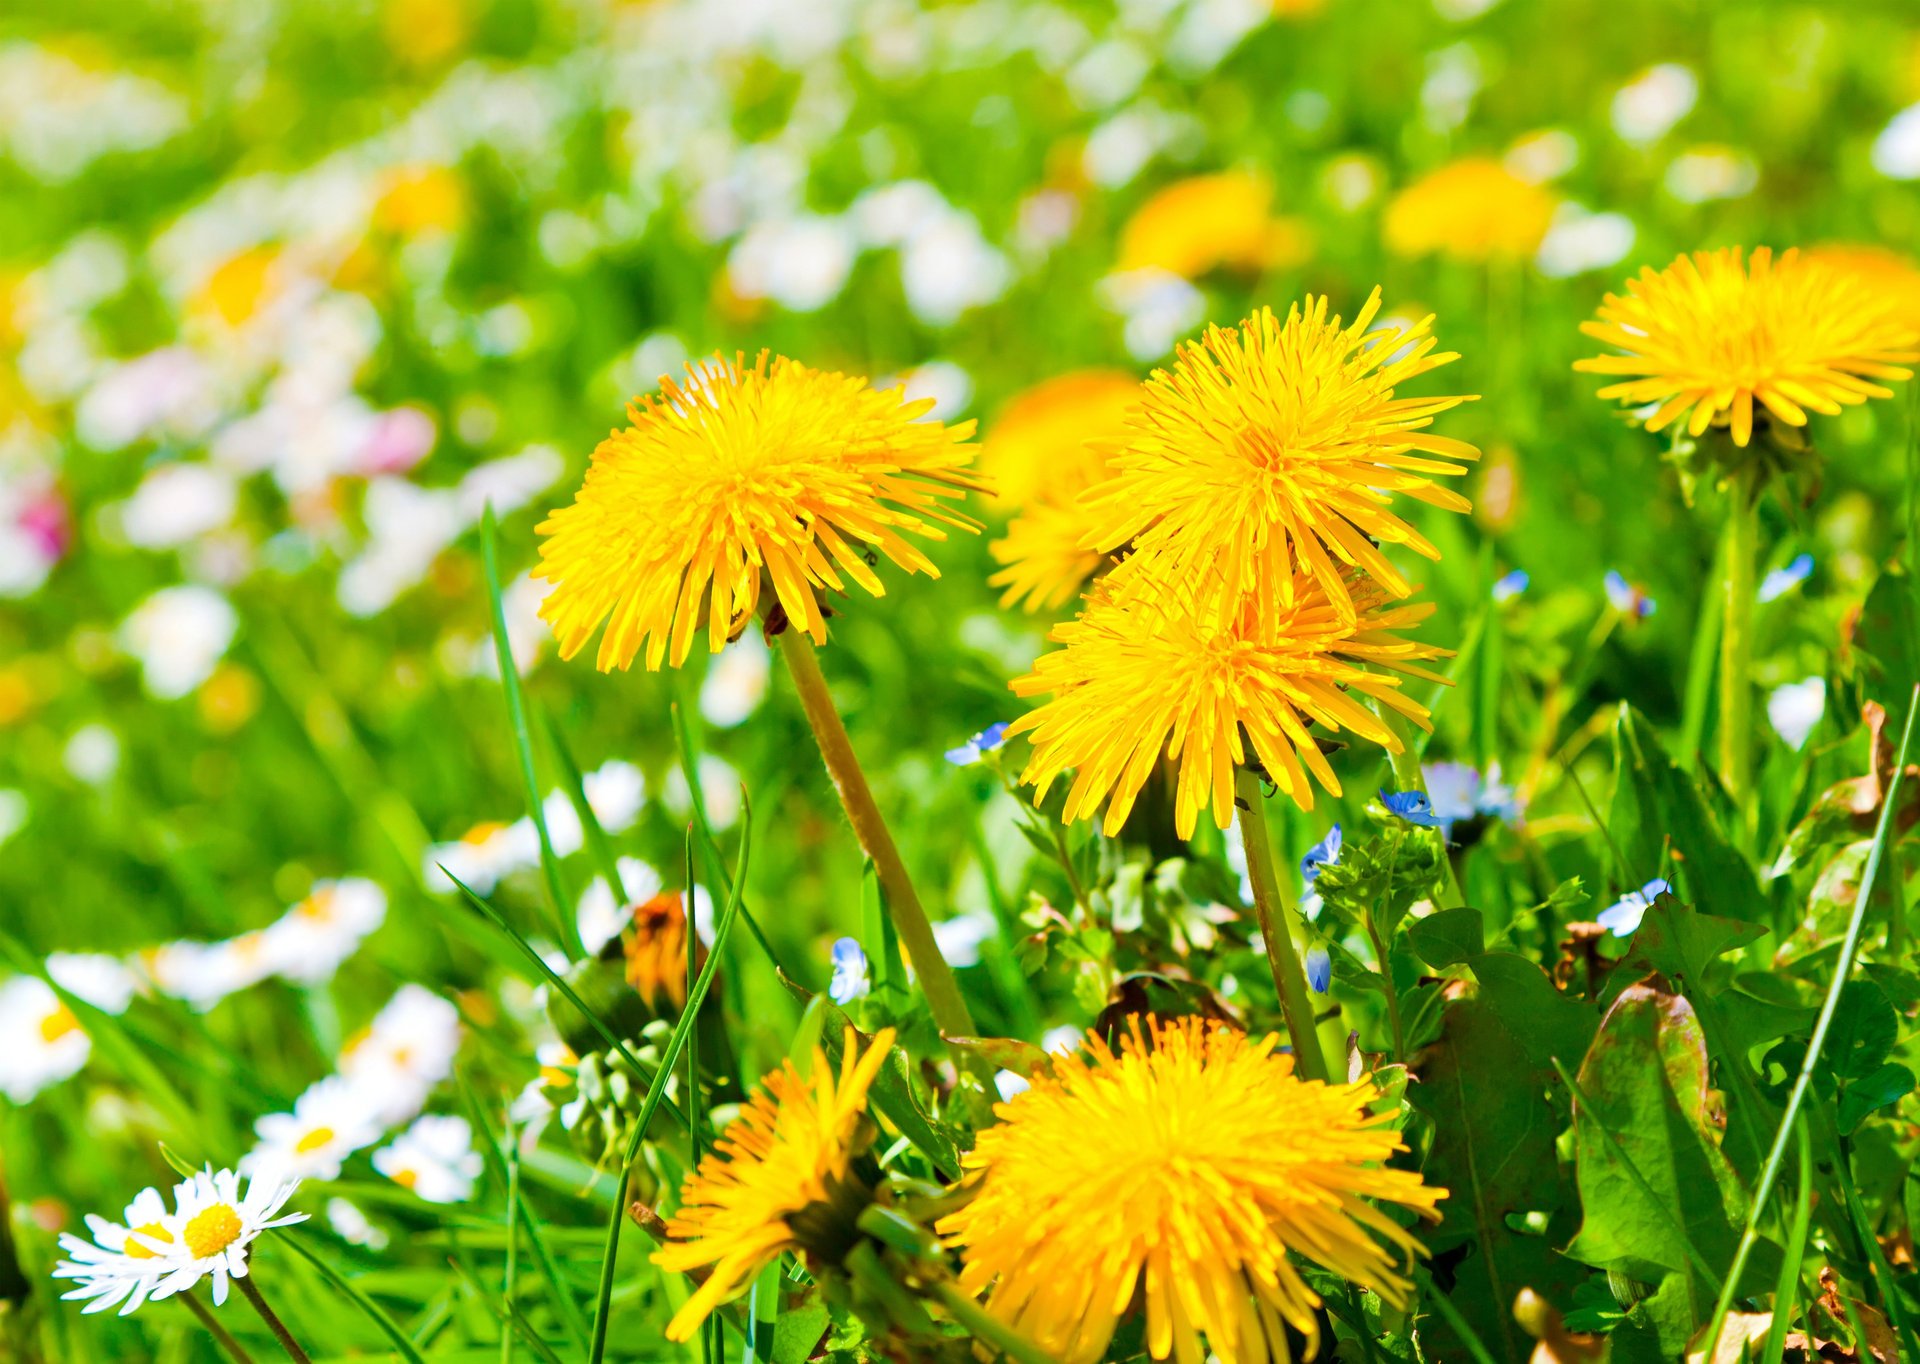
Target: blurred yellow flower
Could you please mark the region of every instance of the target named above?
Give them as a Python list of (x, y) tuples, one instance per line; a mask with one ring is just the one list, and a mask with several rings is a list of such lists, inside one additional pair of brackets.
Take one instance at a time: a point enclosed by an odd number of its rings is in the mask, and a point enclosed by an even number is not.
[(1138, 381), (1121, 371), (1085, 369), (1049, 379), (1010, 399), (990, 428), (981, 448), (980, 466), (1001, 501), (1016, 509), (1005, 536), (989, 545), (991, 554), (1004, 567), (989, 579), (991, 585), (1005, 589), (1001, 604), (1012, 606), (1025, 602), (1029, 609), (1052, 609), (1074, 598), (1104, 559), (1085, 544), (1093, 528), (1088, 511), (1078, 502), (1082, 493), (1110, 472), (1106, 453), (1126, 436), (1125, 420), (1141, 396)]
[(563, 657), (575, 655), (605, 621), (596, 663), (604, 671), (628, 666), (644, 645), (648, 669), (685, 662), (696, 630), (705, 627), (712, 652), (721, 650), (759, 606), (764, 575), (790, 623), (824, 644), (825, 618), (816, 590), (843, 591), (847, 578), (877, 597), (885, 590), (868, 556), (880, 554), (908, 571), (938, 576), (938, 568), (900, 532), (944, 540), (938, 523), (975, 531), (979, 525), (941, 502), (984, 487), (970, 468), (972, 421), (951, 428), (925, 418), (933, 400), (906, 401), (902, 390), (876, 391), (862, 378), (820, 371), (765, 352), (749, 367), (742, 356), (690, 366), (685, 384), (662, 378), (662, 392), (628, 408), (631, 424), (600, 443), (573, 504), (555, 511), (537, 528), (544, 537), (537, 576), (555, 584), (539, 611), (553, 628)]
[(1681, 256), (1661, 272), (1644, 267), (1622, 296), (1607, 294), (1596, 321), (1581, 323), (1582, 332), (1616, 349), (1614, 353), (1577, 361), (1574, 369), (1622, 379), (1599, 390), (1599, 397), (1650, 409), (1643, 422), (1649, 431), (1660, 431), (1685, 415), (1688, 433), (1698, 437), (1717, 424), (1726, 426), (1737, 446), (1748, 445), (1758, 415), (1804, 427), (1809, 410), (1832, 416), (1845, 405), (1893, 395), (1875, 380), (1908, 379), (1904, 364), (1920, 358), (1920, 329), (1903, 313), (1898, 296), (1858, 271), (1788, 250), (1776, 259), (1770, 249), (1757, 247), (1745, 261), (1740, 247)]
[(1122, 231), (1117, 269), (1121, 271), (1155, 268), (1192, 280), (1220, 268), (1255, 271), (1304, 259), (1310, 248), (1303, 224), (1271, 215), (1272, 186), (1264, 177), (1246, 171), (1228, 171), (1183, 179), (1158, 191), (1135, 212)]
[(1835, 243), (1808, 248), (1801, 253), (1808, 262), (1851, 274), (1861, 279), (1889, 302), (1895, 315), (1920, 328), (1920, 267), (1908, 256), (1884, 246)]
[(1050, 637), (1064, 647), (1044, 655), (1010, 687), (1022, 697), (1046, 694), (1052, 698), (1011, 724), (1009, 734), (1029, 733), (1033, 748), (1020, 780), (1035, 787), (1036, 804), (1068, 769), (1075, 769), (1063, 812), (1066, 821), (1087, 818), (1106, 800), (1105, 833), (1117, 834), (1162, 754), (1179, 765), (1174, 818), (1181, 838), (1192, 835), (1200, 811), (1210, 806), (1219, 829), (1233, 824), (1235, 767), (1257, 760), (1271, 779), (1302, 808), (1313, 808), (1313, 779), (1336, 797), (1342, 790), (1317, 741), (1346, 730), (1395, 752), (1401, 747), (1392, 730), (1362, 702), (1370, 697), (1426, 729), (1429, 713), (1404, 693), (1396, 673), (1441, 682), (1418, 662), (1443, 656), (1444, 651), (1396, 635), (1432, 614), (1432, 603), (1389, 604), (1380, 589), (1357, 576), (1347, 585), (1356, 617), (1344, 616), (1312, 577), (1297, 575), (1288, 605), (1267, 618), (1250, 604), (1224, 625), (1187, 590), (1117, 599), (1101, 588), (1079, 619), (1056, 626)]
[(406, 64), (416, 67), (430, 67), (457, 52), (467, 41), (471, 13), (475, 12), (468, 0), (389, 0), (383, 16), (383, 30), (389, 49)]
[(1556, 204), (1551, 192), (1516, 175), (1493, 158), (1468, 158), (1438, 169), (1400, 191), (1387, 206), (1383, 229), (1386, 246), (1397, 255), (1418, 256), (1436, 252), (1465, 262), (1524, 258), (1536, 251), (1548, 230)]
[(680, 1209), (666, 1224), (670, 1240), (653, 1254), (652, 1262), (664, 1270), (686, 1272), (711, 1266), (708, 1277), (668, 1323), (667, 1338), (684, 1342), (713, 1309), (751, 1284), (761, 1270), (789, 1250), (831, 1255), (834, 1249), (806, 1230), (851, 1240), (851, 1223), (872, 1197), (852, 1165), (861, 1152), (866, 1096), (894, 1041), (893, 1029), (882, 1029), (864, 1053), (858, 1052), (856, 1032), (846, 1029), (841, 1069), (836, 1076), (822, 1048), (814, 1048), (810, 1077), (803, 1080), (790, 1061), (771, 1075), (682, 1188)]
[(1317, 1348), (1316, 1294), (1290, 1257), (1298, 1254), (1402, 1307), (1411, 1286), (1395, 1260), (1420, 1251), (1416, 1239), (1367, 1200), (1390, 1201), (1430, 1217), (1447, 1191), (1426, 1186), (1417, 1173), (1383, 1165), (1404, 1146), (1387, 1115), (1369, 1111), (1377, 1092), (1371, 1077), (1340, 1086), (1299, 1079), (1273, 1034), (1258, 1040), (1195, 1017), (1133, 1027), (1117, 1053), (1096, 1036), (996, 1111), (1003, 1121), (982, 1131), (963, 1163), (980, 1177), (979, 1195), (937, 1227), (964, 1254), (963, 1289), (990, 1292), (987, 1308), (1068, 1364), (1097, 1362), (1136, 1297), (1145, 1303), (1147, 1351), (1156, 1359), (1251, 1364), (1290, 1360), (1283, 1323), (1307, 1336), (1309, 1358)]
[(237, 327), (256, 317), (275, 292), (281, 252), (275, 245), (261, 244), (236, 252), (214, 268), (188, 303), (188, 312), (198, 316), (215, 319), (229, 327)]
[(221, 662), (199, 690), (197, 699), (202, 722), (211, 731), (222, 734), (235, 732), (247, 723), (257, 711), (260, 699), (260, 685), (254, 674), (242, 666), (231, 662)]
[(454, 230), (464, 218), (465, 198), (459, 177), (446, 166), (425, 165), (397, 168), (387, 174), (372, 213), (373, 224), (379, 229), (399, 237)]
[(1401, 545), (1434, 559), (1438, 549), (1391, 509), (1396, 493), (1449, 511), (1469, 511), (1467, 499), (1434, 483), (1432, 475), (1459, 475), (1479, 451), (1470, 444), (1428, 432), (1434, 416), (1471, 399), (1460, 396), (1395, 398), (1395, 388), (1459, 357), (1435, 351), (1430, 318), (1370, 330), (1381, 305), (1377, 288), (1349, 327), (1330, 315), (1324, 296), (1293, 307), (1284, 321), (1264, 307), (1235, 328), (1211, 327), (1201, 340), (1181, 345), (1172, 371), (1156, 371), (1146, 383), (1130, 442), (1112, 458), (1116, 474), (1085, 496), (1098, 528), (1086, 547), (1108, 552), (1130, 543), (1134, 551), (1109, 575), (1114, 582), (1152, 587), (1159, 581), (1201, 586), (1220, 603), (1223, 624), (1249, 596), (1269, 605), (1290, 603), (1301, 569), (1348, 619), (1353, 613), (1343, 565), (1352, 565), (1397, 596), (1413, 589), (1382, 552), (1381, 545)]

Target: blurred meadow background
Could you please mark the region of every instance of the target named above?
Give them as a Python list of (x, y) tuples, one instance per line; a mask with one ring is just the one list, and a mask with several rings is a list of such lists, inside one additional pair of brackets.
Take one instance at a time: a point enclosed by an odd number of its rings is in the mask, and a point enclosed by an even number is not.
[[(569, 500), (596, 442), (688, 359), (768, 349), (928, 397), (1009, 469), (1087, 434), (1094, 409), (1046, 380), (1138, 381), (1204, 326), (1321, 293), (1350, 317), (1379, 285), (1391, 317), (1437, 315), (1447, 391), (1482, 395), (1441, 424), (1485, 453), (1463, 485), (1472, 516), (1415, 515), (1442, 557), (1407, 563), (1439, 609), (1421, 637), (1463, 652), (1425, 756), (1502, 789), (1454, 865), (1487, 926), (1552, 973), (1566, 934), (1633, 890), (1581, 792), (1614, 816), (1621, 702), (1690, 770), (1710, 742), (1716, 502), (1572, 367), (1598, 348), (1577, 327), (1638, 268), (1721, 245), (1855, 248), (1920, 313), (1920, 18), (1909, 3), (1449, 0), (979, 0), (345, 0), (12, 0), (0, 13), (0, 966), (3, 1359), (214, 1361), (213, 1340), (168, 1303), (84, 1320), (50, 1278), (56, 1234), (174, 1177), (164, 1157), (231, 1167), (269, 1133), (255, 1128), (394, 1029), (434, 1055), (332, 1178), (303, 1186), (304, 1241), (435, 1361), (503, 1357), (493, 1293), (529, 1222), (544, 1248), (516, 1252), (523, 1310), (570, 1360), (600, 1272), (623, 1099), (554, 1066), (567, 1037), (524, 955), (454, 891), (442, 863), (554, 958), (617, 932), (614, 861), (630, 901), (684, 888), (696, 799), (715, 839), (695, 841), (695, 925), (705, 928), (752, 806), (744, 897), (766, 944), (733, 935), (714, 987), (739, 1076), (750, 1082), (792, 1051), (810, 993), (827, 990), (841, 937), (884, 957), (862, 861), (785, 673), (757, 634), (675, 671), (610, 673), (558, 660), (538, 603), (536, 522)], [(1047, 1046), (1106, 1017), (1155, 971), (1243, 1018), (1273, 1020), (1273, 994), (1235, 892), (1238, 836), (1165, 837), (1142, 862), (1084, 825), (1024, 824), (1007, 767), (947, 755), (1029, 705), (1011, 694), (1068, 602), (1002, 604), (992, 549), (1013, 507), (980, 499), (986, 530), (929, 547), (940, 577), (883, 571), (888, 595), (841, 609), (824, 660), (833, 694), (984, 1032)], [(1916, 655), (1901, 569), (1912, 519), (1910, 384), (1823, 424), (1818, 495), (1764, 506), (1754, 663), (1761, 734), (1746, 840), (1756, 921), (1772, 917), (1770, 1007), (1811, 1009), (1827, 987), (1866, 833), (1782, 853), (1819, 792), (1872, 767), (1861, 705), (1880, 701), (1897, 737)], [(258, 1271), (316, 1359), (404, 1357), (310, 1261), (275, 1249)], [(1910, 1278), (1913, 1129), (1896, 1100), (1856, 1137), (1857, 1179), (1899, 1277)], [(1572, 1196), (1537, 1203), (1541, 1292), (1601, 1339), (1628, 1314), (1599, 1269), (1560, 1254), (1579, 1218)], [(627, 1237), (606, 1358), (698, 1359), (659, 1333), (685, 1292)], [(1385, 768), (1365, 746), (1334, 756), (1347, 795), (1271, 811), (1283, 872), (1338, 820), (1354, 838)], [(525, 699), (517, 743), (495, 639), (482, 523), (492, 508), (501, 618)], [(1378, 1050), (1381, 1012), (1336, 941), (1331, 997)], [(1866, 1245), (1832, 1232), (1840, 1302), (1876, 1303)], [(1903, 1054), (1920, 988), (1898, 942), (1880, 959)], [(1205, 967), (1126, 943), (1144, 915), (1185, 953), (1206, 942)], [(1095, 882), (1088, 913), (1049, 927), (1035, 908), (1077, 900)], [(1835, 1305), (1817, 1331), (1847, 1341), (1866, 1328)], [(543, 869), (524, 755), (556, 857)], [(228, 1310), (259, 1359), (272, 1339)], [(1370, 1359), (1351, 1331), (1323, 1348)]]

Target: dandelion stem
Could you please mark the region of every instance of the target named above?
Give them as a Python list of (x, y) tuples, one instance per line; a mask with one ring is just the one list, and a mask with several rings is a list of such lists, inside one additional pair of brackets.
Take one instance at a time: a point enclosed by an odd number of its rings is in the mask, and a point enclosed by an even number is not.
[(974, 1037), (976, 1028), (956, 980), (940, 949), (897, 847), (876, 804), (856, 754), (832, 700), (812, 642), (800, 631), (790, 627), (779, 634), (781, 650), (826, 765), (861, 847), (874, 864), (890, 914), (941, 1032), (947, 1036)]
[(1723, 601), (1720, 670), (1720, 775), (1735, 808), (1744, 810), (1751, 783), (1751, 703), (1755, 566), (1759, 530), (1758, 490), (1751, 479), (1741, 475), (1730, 482), (1721, 570)]
[(295, 1340), (286, 1326), (266, 1302), (257, 1285), (252, 1274), (235, 1279), (241, 1291), (264, 1321), (294, 1364), (312, 1364), (310, 1357)]
[(219, 1321), (210, 1308), (197, 1297), (192, 1291), (188, 1290), (177, 1295), (179, 1300), (189, 1309), (216, 1341), (237, 1364), (253, 1364), (251, 1356)]
[(951, 1282), (942, 1282), (935, 1287), (936, 1296), (951, 1317), (978, 1340), (1018, 1364), (1056, 1364), (1052, 1356), (1033, 1344), (1012, 1328), (992, 1317), (980, 1305)]
[(1302, 963), (1291, 933), (1292, 914), (1276, 872), (1259, 777), (1247, 767), (1236, 769), (1236, 787), (1243, 844), (1262, 938), (1271, 971), (1279, 994), (1293, 1049), (1304, 1077), (1327, 1082), (1330, 1076), (1317, 1035), (1312, 1004)]

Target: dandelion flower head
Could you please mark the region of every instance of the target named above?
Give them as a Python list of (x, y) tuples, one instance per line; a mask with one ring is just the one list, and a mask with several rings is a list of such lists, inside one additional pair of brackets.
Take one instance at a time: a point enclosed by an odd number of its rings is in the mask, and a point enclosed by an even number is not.
[(936, 566), (905, 535), (944, 539), (943, 525), (977, 530), (975, 523), (944, 504), (984, 485), (970, 469), (972, 422), (951, 427), (925, 419), (933, 400), (907, 401), (902, 390), (877, 391), (862, 378), (821, 371), (763, 352), (754, 363), (718, 358), (690, 368), (685, 384), (662, 379), (662, 391), (629, 407), (630, 424), (599, 444), (575, 501), (542, 522), (542, 560), (534, 575), (555, 584), (540, 608), (568, 658), (605, 624), (595, 662), (604, 671), (627, 667), (644, 648), (648, 669), (684, 663), (696, 633), (703, 628), (715, 653), (751, 619), (767, 581), (789, 621), (824, 644), (826, 619), (814, 592), (844, 590), (848, 579), (877, 597), (885, 592), (869, 556), (883, 556), (907, 571), (938, 575)]
[(1321, 1301), (1290, 1257), (1299, 1255), (1402, 1306), (1410, 1285), (1395, 1260), (1418, 1249), (1413, 1236), (1367, 1200), (1390, 1201), (1429, 1216), (1445, 1191), (1425, 1186), (1416, 1173), (1383, 1167), (1403, 1145), (1385, 1116), (1368, 1111), (1377, 1091), (1370, 1078), (1342, 1086), (1301, 1080), (1272, 1035), (1259, 1040), (1189, 1017), (1131, 1031), (1116, 1052), (1097, 1037), (996, 1110), (1002, 1122), (983, 1131), (963, 1163), (979, 1177), (979, 1194), (937, 1228), (964, 1255), (963, 1289), (989, 1292), (988, 1309), (1070, 1364), (1099, 1360), (1137, 1295), (1146, 1305), (1146, 1348), (1155, 1359), (1202, 1360), (1210, 1351), (1225, 1364), (1258, 1364), (1290, 1358), (1283, 1322), (1317, 1343), (1313, 1309)]
[(1529, 258), (1540, 246), (1551, 224), (1557, 203), (1552, 193), (1490, 158), (1467, 158), (1438, 169), (1400, 191), (1388, 205), (1383, 228), (1386, 246), (1397, 255), (1418, 256), (1436, 253), (1462, 261)]
[(851, 1166), (860, 1153), (867, 1094), (894, 1041), (893, 1029), (883, 1029), (863, 1053), (856, 1048), (856, 1033), (847, 1029), (841, 1066), (837, 1074), (820, 1048), (814, 1050), (810, 1076), (803, 1079), (789, 1062), (770, 1076), (682, 1189), (679, 1211), (668, 1221), (669, 1241), (653, 1254), (653, 1264), (678, 1273), (710, 1266), (709, 1275), (668, 1324), (667, 1337), (679, 1341), (689, 1340), (698, 1324), (720, 1304), (747, 1287), (765, 1266), (789, 1250), (807, 1250), (820, 1243), (811, 1221), (839, 1225), (832, 1213), (859, 1181)]
[(1443, 653), (1398, 634), (1432, 614), (1432, 603), (1389, 603), (1379, 588), (1362, 580), (1346, 584), (1355, 615), (1345, 617), (1315, 579), (1300, 574), (1293, 585), (1291, 603), (1270, 617), (1249, 608), (1223, 624), (1190, 593), (1117, 598), (1102, 589), (1079, 619), (1057, 626), (1051, 637), (1064, 647), (1040, 657), (1033, 671), (1010, 684), (1017, 694), (1051, 696), (1009, 728), (1030, 737), (1033, 750), (1020, 780), (1035, 787), (1037, 801), (1068, 768), (1076, 769), (1065, 803), (1066, 820), (1087, 817), (1106, 800), (1105, 832), (1117, 834), (1162, 753), (1178, 764), (1175, 823), (1182, 838), (1191, 835), (1200, 811), (1210, 806), (1222, 830), (1233, 822), (1235, 768), (1256, 758), (1279, 788), (1304, 808), (1313, 807), (1313, 780), (1336, 796), (1342, 789), (1309, 727), (1318, 723), (1327, 738), (1345, 729), (1395, 752), (1400, 741), (1364, 701), (1370, 697), (1425, 728), (1428, 711), (1403, 693), (1397, 673), (1439, 681), (1419, 664)]
[(1397, 544), (1434, 559), (1439, 551), (1393, 510), (1397, 495), (1459, 513), (1471, 509), (1465, 497), (1434, 482), (1434, 476), (1459, 475), (1480, 452), (1470, 444), (1429, 431), (1435, 416), (1469, 400), (1461, 396), (1396, 398), (1396, 388), (1459, 357), (1436, 352), (1431, 319), (1374, 327), (1382, 299), (1377, 288), (1350, 325), (1330, 313), (1326, 297), (1310, 297), (1282, 318), (1263, 308), (1234, 328), (1211, 327), (1201, 340), (1182, 345), (1172, 369), (1157, 371), (1147, 380), (1127, 444), (1111, 458), (1117, 472), (1084, 497), (1098, 528), (1087, 547), (1108, 552), (1130, 544), (1133, 552), (1110, 575), (1116, 583), (1152, 578), (1212, 586), (1226, 617), (1248, 596), (1289, 600), (1302, 568), (1348, 617), (1355, 610), (1342, 567), (1350, 565), (1397, 597), (1413, 589), (1380, 548)]
[(1776, 258), (1770, 249), (1729, 249), (1681, 256), (1660, 272), (1647, 268), (1627, 283), (1625, 295), (1607, 294), (1596, 321), (1582, 323), (1582, 332), (1614, 348), (1613, 353), (1577, 361), (1575, 369), (1619, 379), (1598, 391), (1600, 397), (1651, 409), (1643, 424), (1655, 433), (1685, 418), (1687, 433), (1696, 437), (1724, 425), (1737, 446), (1748, 445), (1757, 421), (1768, 417), (1793, 428), (1807, 425), (1809, 411), (1833, 416), (1846, 406), (1892, 395), (1881, 381), (1910, 378), (1904, 364), (1920, 358), (1920, 330), (1892, 294), (1858, 269), (1788, 250)]

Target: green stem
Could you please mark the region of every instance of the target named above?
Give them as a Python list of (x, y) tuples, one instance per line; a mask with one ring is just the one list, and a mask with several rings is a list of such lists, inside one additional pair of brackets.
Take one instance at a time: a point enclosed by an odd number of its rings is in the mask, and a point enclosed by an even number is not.
[[(513, 1310), (518, 1288), (518, 1221), (520, 1168), (518, 1143), (513, 1130), (512, 1118), (510, 1113), (506, 1121), (507, 1207), (505, 1231), (507, 1243), (502, 1294), (502, 1302), (509, 1313)], [(503, 1325), (500, 1347), (500, 1364), (513, 1364), (515, 1331)]]
[(934, 1287), (935, 1296), (951, 1317), (978, 1340), (1006, 1358), (1022, 1364), (1056, 1364), (1054, 1358), (1009, 1326), (999, 1321), (951, 1282), (941, 1282)]
[(971, 1037), (977, 1032), (958, 983), (944, 957), (891, 834), (881, 814), (831, 696), (813, 644), (802, 631), (789, 627), (778, 635), (782, 654), (830, 774), (860, 845), (872, 861), (886, 898), (886, 905), (939, 1028), (946, 1036)]
[(251, 1357), (246, 1351), (218, 1320), (210, 1308), (198, 1298), (191, 1289), (178, 1295), (178, 1300), (186, 1306), (233, 1360), (238, 1364), (253, 1364)]
[(1378, 962), (1394, 1045), (1393, 1061), (1398, 1062), (1405, 1058), (1406, 1046), (1401, 1014), (1387, 950), (1370, 913), (1367, 917), (1366, 928)]
[(249, 1274), (235, 1280), (242, 1293), (267, 1325), (293, 1364), (312, 1364), (310, 1357), (295, 1340), (286, 1326), (268, 1305), (260, 1291), (253, 1275)]
[(1236, 768), (1236, 788), (1242, 837), (1258, 921), (1269, 965), (1279, 994), (1290, 1037), (1302, 1074), (1310, 1080), (1328, 1081), (1331, 1077), (1319, 1043), (1311, 999), (1302, 963), (1291, 933), (1292, 914), (1282, 885), (1276, 874), (1260, 779), (1247, 767)]
[(1911, 749), (1916, 716), (1920, 714), (1920, 684), (1912, 692), (1899, 751), (1830, 984), (1784, 1110), (1779, 1127), (1753, 1193), (1746, 1224), (1715, 1307), (1702, 1355), (1714, 1360), (1729, 1308), (1758, 1235), (1758, 1229), (1779, 1174), (1785, 1152), (1820, 1058), (1843, 989), (1855, 965), (1861, 932), (1883, 853), (1890, 840), (1893, 813)]
[[(1419, 744), (1411, 725), (1399, 712), (1384, 704), (1377, 704), (1375, 708), (1384, 725), (1399, 743), (1398, 751), (1388, 749), (1390, 765), (1397, 790), (1426, 792)], [(1465, 903), (1443, 833), (1436, 828), (1433, 832), (1439, 846), (1440, 862), (1444, 877), (1440, 892), (1440, 908), (1460, 907)]]
[(1758, 492), (1748, 477), (1735, 477), (1730, 487), (1721, 567), (1723, 608), (1720, 665), (1720, 775), (1735, 808), (1745, 812), (1752, 781), (1751, 709), (1755, 568), (1759, 531)]

